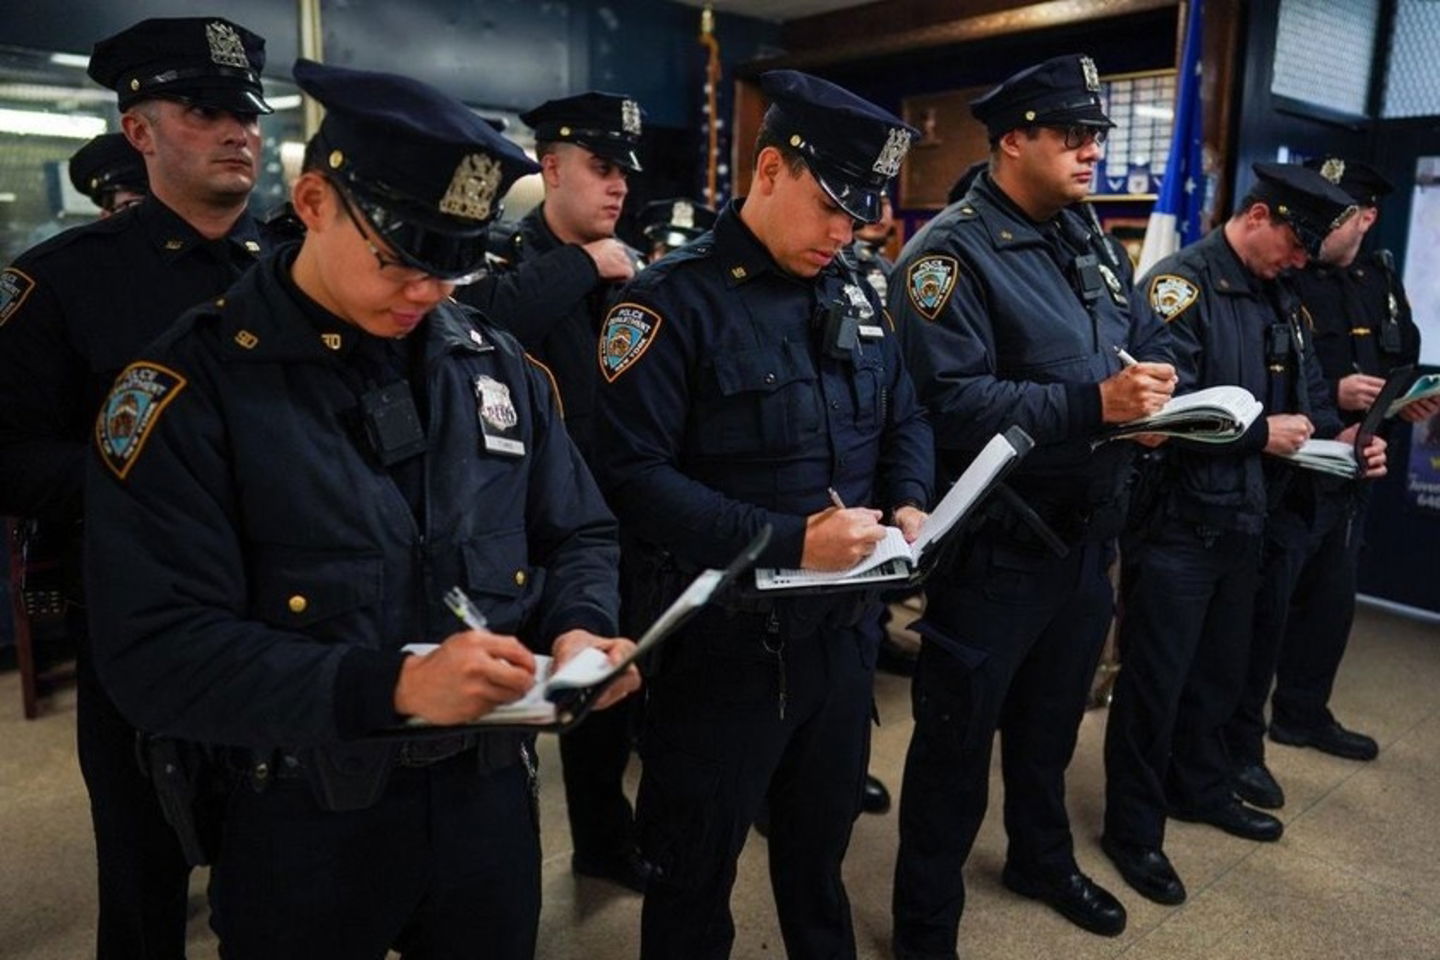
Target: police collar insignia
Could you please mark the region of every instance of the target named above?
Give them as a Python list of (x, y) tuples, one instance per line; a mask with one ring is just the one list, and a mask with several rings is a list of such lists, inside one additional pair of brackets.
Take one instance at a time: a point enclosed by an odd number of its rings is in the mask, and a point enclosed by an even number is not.
[(649, 309), (633, 303), (621, 303), (612, 308), (607, 318), (599, 343), (599, 362), (602, 374), (608, 382), (613, 382), (640, 358), (652, 342), (664, 319)]
[(1152, 280), (1149, 291), (1149, 299), (1151, 306), (1164, 321), (1170, 322), (1197, 300), (1199, 291), (1197, 286), (1183, 277), (1172, 275), (1159, 275)]
[(137, 362), (126, 368), (117, 379), (102, 407), (96, 423), (95, 432), (97, 448), (103, 462), (119, 478), (124, 479), (132, 467), (161, 414), (183, 389), (187, 382), (181, 375), (160, 365), (146, 362)]
[(206, 35), (211, 61), (219, 65), (233, 67), (249, 71), (250, 63), (246, 55), (243, 42), (237, 32), (228, 23), (212, 22), (206, 25)]
[(0, 272), (0, 327), (4, 325), (21, 306), (35, 285), (33, 279), (13, 267)]
[(496, 159), (485, 154), (466, 155), (457, 166), (449, 186), (439, 203), (439, 210), (444, 213), (463, 218), (483, 221), (489, 218), (502, 178), (501, 165)]
[(874, 310), (864, 293), (858, 285), (851, 283), (846, 283), (843, 287), (843, 292), (846, 298), (860, 319), (868, 319), (874, 316)]
[(1326, 160), (1321, 167), (1319, 171), (1323, 177), (1332, 183), (1338, 185), (1344, 177), (1345, 169), (1345, 162), (1342, 158), (1333, 157)]
[(637, 102), (628, 98), (621, 101), (622, 127), (625, 133), (632, 136), (639, 136), (641, 132), (641, 115), (639, 106)]
[(929, 255), (919, 259), (910, 268), (907, 274), (907, 284), (910, 301), (917, 311), (928, 320), (935, 320), (951, 294), (956, 280), (958, 265), (954, 258), (946, 255)]
[(684, 229), (693, 229), (695, 224), (694, 219), (694, 205), (688, 201), (682, 200), (675, 202), (672, 209), (671, 223), (673, 227)]
[(1094, 62), (1089, 56), (1080, 56), (1080, 63), (1082, 70), (1087, 91), (1092, 92), (1099, 92), (1100, 86), (1098, 71)]
[(483, 436), (483, 445), (487, 451), (512, 456), (524, 456), (526, 445), (517, 437), (519, 420), (507, 385), (487, 375), (480, 375), (474, 381), (477, 404), (477, 412)]
[(881, 149), (872, 167), (873, 172), (889, 178), (895, 177), (899, 172), (900, 166), (910, 147), (911, 135), (909, 131), (901, 128), (891, 128), (888, 133), (886, 142)]

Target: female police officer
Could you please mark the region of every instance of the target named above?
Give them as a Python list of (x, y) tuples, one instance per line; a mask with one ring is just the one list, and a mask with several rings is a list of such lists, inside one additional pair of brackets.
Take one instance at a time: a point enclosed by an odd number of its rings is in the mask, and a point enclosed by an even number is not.
[[(215, 880), (213, 921), (229, 957), (382, 957), (392, 945), (412, 957), (467, 956), (483, 941), (489, 956), (530, 957), (538, 918), (538, 844), (521, 740), (505, 733), (366, 744), (364, 735), (415, 716), (441, 725), (462, 722), (520, 695), (533, 680), (532, 646), (565, 659), (589, 645), (620, 657), (630, 644), (613, 638), (616, 602), (614, 525), (558, 418), (548, 383), (509, 338), (445, 299), (483, 260), (483, 234), (506, 187), (535, 166), (463, 105), (414, 80), (300, 61), (295, 80), (329, 109), (291, 196), (307, 238), (185, 317), (122, 372), (99, 415), (91, 472), (90, 581), (98, 666), (118, 705), (140, 728), (225, 746), (248, 782), (230, 797)], [(455, 583), (472, 593), (496, 632), (457, 631), (440, 598)], [(427, 656), (407, 656), (400, 647), (415, 640), (441, 643)]]

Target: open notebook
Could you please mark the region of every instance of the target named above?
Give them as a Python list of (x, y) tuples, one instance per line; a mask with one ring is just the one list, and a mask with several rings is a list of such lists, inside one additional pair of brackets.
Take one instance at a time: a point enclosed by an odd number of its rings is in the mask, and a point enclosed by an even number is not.
[[(574, 727), (587, 715), (595, 702), (636, 660), (662, 643), (720, 590), (751, 568), (770, 540), (772, 529), (767, 523), (724, 570), (704, 569), (637, 640), (635, 650), (619, 664), (611, 665), (604, 654), (592, 648), (582, 651), (555, 672), (551, 656), (536, 655), (535, 682), (525, 696), (460, 726), (435, 726), (414, 717), (405, 726), (386, 731), (381, 737), (412, 737), (428, 734), (446, 735), (469, 728), (515, 727), (541, 731), (564, 732)], [(420, 656), (434, 649), (437, 644), (409, 644), (404, 649)]]
[(1179, 437), (1206, 443), (1228, 443), (1241, 437), (1263, 410), (1263, 405), (1244, 387), (1223, 384), (1174, 397), (1160, 410), (1149, 416), (1119, 424), (1107, 430), (1097, 444), (1110, 440), (1128, 438), (1147, 433)]
[(863, 586), (878, 582), (909, 579), (920, 571), (921, 561), (984, 497), (1003, 476), (1033, 445), (1031, 438), (1017, 425), (991, 439), (957, 480), (924, 522), (914, 543), (907, 543), (898, 527), (887, 527), (885, 537), (870, 556), (848, 569), (837, 571), (817, 571), (801, 569), (756, 568), (755, 587), (763, 591), (825, 587)]
[(1334, 440), (1308, 439), (1295, 453), (1274, 455), (1299, 467), (1347, 479), (1355, 479), (1359, 473), (1353, 444)]
[(1416, 379), (1403, 394), (1395, 398), (1386, 408), (1385, 417), (1393, 417), (1406, 407), (1416, 402), (1440, 395), (1440, 373), (1430, 373), (1422, 375)]

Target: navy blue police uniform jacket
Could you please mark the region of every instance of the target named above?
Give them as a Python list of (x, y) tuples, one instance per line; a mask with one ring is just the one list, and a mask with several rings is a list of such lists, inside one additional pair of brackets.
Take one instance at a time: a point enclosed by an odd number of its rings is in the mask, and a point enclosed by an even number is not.
[[(1117, 346), (1143, 361), (1168, 362), (1169, 346), (1165, 326), (1149, 314), (1132, 313), (1128, 292), (1111, 266), (1101, 240), (1074, 210), (1062, 210), (1053, 221), (1036, 225), (982, 173), (965, 197), (942, 212), (907, 243), (892, 277), (890, 303), (922, 404), (929, 410), (943, 469), (952, 480), (993, 435), (1018, 424), (1037, 445), (1006, 481), (1066, 538), (1114, 536), (1116, 521), (1097, 522), (1096, 530), (1077, 528), (1100, 507), (1115, 506), (1109, 515), (1119, 517), (1134, 444), (1111, 442), (1092, 451), (1091, 441), (1103, 427), (1099, 383), (1121, 369)], [(1095, 295), (1087, 308), (1061, 266), (1079, 255), (1095, 257)], [(1048, 233), (1064, 227), (1070, 238), (1062, 244)]]
[[(1311, 418), (1317, 437), (1332, 437), (1342, 429), (1308, 335), (1304, 332), (1297, 302), (1276, 281), (1263, 281), (1248, 271), (1225, 238), (1223, 226), (1156, 264), (1138, 283), (1135, 296), (1138, 311), (1165, 323), (1171, 332), (1178, 381), (1176, 395), (1212, 386), (1241, 385), (1266, 406), (1247, 432), (1235, 442), (1219, 445), (1173, 441), (1165, 446), (1172, 469), (1168, 512), (1187, 521), (1259, 534), (1274, 491), (1267, 495), (1266, 470), (1260, 454), (1268, 441), (1267, 415), (1300, 412)], [(1267, 331), (1279, 323), (1292, 329), (1292, 348), (1280, 364), (1267, 351)]]
[[(625, 287), (607, 319), (597, 357), (601, 374), (601, 480), (626, 532), (692, 566), (724, 566), (768, 522), (775, 530), (759, 566), (799, 567), (808, 516), (830, 505), (827, 488), (833, 488), (847, 505), (890, 509), (907, 503), (928, 507), (933, 469), (932, 438), (883, 308), (866, 283), (835, 260), (810, 281), (786, 274), (739, 218), (739, 200), (723, 209), (713, 230), (649, 266)], [(819, 316), (834, 302), (847, 305), (859, 321), (859, 337), (843, 357), (822, 350)]]
[[(399, 722), (391, 704), (404, 643), (440, 641), (462, 628), (441, 597), (458, 584), (475, 600), (497, 633), (515, 633), (541, 651), (561, 632), (576, 627), (612, 636), (617, 612), (615, 524), (559, 418), (549, 382), (510, 337), (453, 302), (439, 304), (410, 336), (422, 338), (427, 446), (423, 459), (424, 506), (418, 515), (362, 438), (357, 409), (363, 389), (345, 364), (346, 334), (322, 332), (286, 275), (291, 257), (283, 250), (224, 294), (185, 315), (121, 374), (100, 412), (87, 492), (87, 576), (98, 667), (119, 708), (141, 729), (217, 744), (257, 748), (320, 746)], [(482, 418), (504, 425), (510, 455), (487, 450)]]
[(140, 204), (114, 216), (68, 230), (27, 251), (0, 275), (0, 513), (67, 521), (80, 516), (86, 446), (97, 409), (118, 372), (186, 310), (228, 288), (271, 244), (250, 214), (242, 214), (225, 237), (209, 241), (153, 195)]
[[(587, 462), (594, 462), (597, 395), (599, 375), (592, 355), (604, 312), (618, 286), (602, 280), (590, 255), (580, 245), (562, 243), (545, 224), (542, 203), (509, 228), (495, 231), (490, 258), (491, 273), (458, 293), (459, 300), (474, 306), (515, 335), (523, 347), (552, 371), (559, 386), (566, 426)], [(638, 270), (645, 265), (639, 252), (626, 247)]]
[[(1389, 250), (1381, 250), (1359, 255), (1349, 267), (1335, 267), (1315, 261), (1302, 270), (1289, 273), (1283, 278), (1300, 300), (1321, 369), (1331, 388), (1331, 399), (1338, 404), (1338, 381), (1356, 372), (1384, 378), (1396, 368), (1419, 361), (1420, 334), (1413, 320), (1410, 304), (1398, 276)], [(1350, 424), (1363, 419), (1364, 411), (1340, 411), (1341, 419)]]

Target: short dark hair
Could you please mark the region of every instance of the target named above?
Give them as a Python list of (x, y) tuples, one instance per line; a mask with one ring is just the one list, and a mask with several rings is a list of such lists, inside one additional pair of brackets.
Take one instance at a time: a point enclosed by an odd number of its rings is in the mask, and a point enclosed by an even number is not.
[(1288, 222), (1276, 214), (1274, 201), (1267, 197), (1259, 195), (1253, 190), (1245, 194), (1231, 216), (1235, 217), (1242, 216), (1255, 204), (1262, 204), (1266, 206), (1270, 222), (1274, 224), (1280, 224)]
[(759, 154), (767, 147), (773, 147), (778, 150), (785, 162), (788, 169), (793, 176), (798, 176), (806, 167), (804, 157), (793, 147), (788, 142), (779, 128), (778, 115), (774, 110), (767, 112), (757, 135), (751, 165), (758, 161)]
[(559, 145), (556, 141), (537, 141), (535, 147), (537, 161), (550, 154), (555, 153)]

